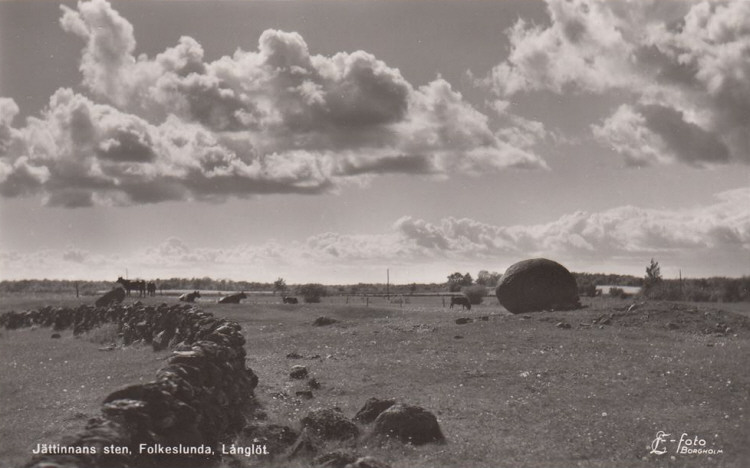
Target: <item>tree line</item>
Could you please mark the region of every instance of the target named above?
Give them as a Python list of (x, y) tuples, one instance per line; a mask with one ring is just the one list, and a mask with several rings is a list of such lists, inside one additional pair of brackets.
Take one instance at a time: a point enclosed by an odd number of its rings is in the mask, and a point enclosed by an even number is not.
[[(447, 281), (443, 283), (408, 283), (404, 284), (362, 283), (343, 285), (324, 285), (316, 283), (288, 285), (282, 277), (272, 282), (256, 282), (215, 279), (208, 277), (155, 279), (158, 290), (244, 291), (264, 291), (276, 294), (297, 294), (305, 296), (318, 297), (330, 295), (403, 295), (453, 292), (462, 293), (478, 303), (496, 287), (503, 273), (480, 270), (474, 278), (470, 273), (455, 272), (446, 276)], [(653, 260), (646, 268), (646, 275), (642, 277), (627, 275), (591, 273), (572, 273), (576, 280), (579, 292), (583, 296), (597, 296), (597, 286), (607, 285), (616, 286), (633, 286), (642, 288), (641, 295), (650, 299), (704, 302), (750, 302), (750, 276), (735, 278), (718, 277), (691, 279), (662, 279), (659, 263)], [(110, 289), (116, 285), (114, 281), (88, 281), (37, 279), (0, 281), (0, 294), (19, 293), (54, 293), (67, 294), (78, 291), (81, 295), (94, 295)]]

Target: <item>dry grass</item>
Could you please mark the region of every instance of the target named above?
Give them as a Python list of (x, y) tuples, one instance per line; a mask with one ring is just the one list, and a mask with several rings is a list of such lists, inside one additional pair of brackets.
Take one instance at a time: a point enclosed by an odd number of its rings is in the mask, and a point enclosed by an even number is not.
[[(273, 304), (203, 305), (206, 309), (242, 324), (247, 341), (248, 364), (261, 378), (256, 392), (270, 422), (295, 426), (310, 408), (339, 406), (350, 418), (369, 397), (395, 398), (427, 408), (437, 414), (448, 444), (416, 447), (393, 444), (382, 446), (363, 437), (356, 451), (363, 455), (373, 455), (397, 467), (522, 467), (703, 466), (745, 467), (750, 459), (750, 425), (747, 418), (750, 383), (746, 365), (750, 356), (750, 330), (736, 328), (727, 336), (707, 335), (688, 327), (672, 330), (664, 325), (681, 315), (668, 304), (657, 304), (646, 322), (614, 321), (609, 325), (578, 328), (602, 315), (625, 310), (631, 302), (594, 299), (585, 310), (512, 316), (491, 303), (465, 311), (443, 309), (438, 302), (411, 303), (402, 307), (365, 307), (360, 304), (280, 305)], [(119, 350), (109, 353), (91, 352), (92, 344), (70, 338), (50, 341), (47, 330), (5, 332), (0, 340), (4, 368), (9, 358), (27, 370), (3, 371), (2, 415), (24, 412), (26, 417), (10, 422), (2, 416), (2, 434), (15, 437), (2, 443), (0, 457), (25, 450), (41, 438), (54, 439), (54, 434), (43, 434), (46, 428), (59, 432), (65, 425), (65, 415), (95, 411), (96, 405), (86, 407), (83, 401), (36, 409), (34, 401), (54, 400), (63, 384), (44, 387), (44, 377), (27, 375), (40, 358), (20, 343), (61, 346), (71, 367), (47, 366), (42, 375), (59, 380), (61, 371), (87, 384), (82, 400), (99, 402), (112, 387), (101, 386), (113, 365), (132, 366), (121, 384), (151, 377), (160, 364), (150, 350)], [(725, 452), (718, 456), (648, 456), (649, 446), (658, 430), (696, 435)], [(322, 385), (312, 400), (299, 400), (293, 394), (306, 383), (289, 379), (288, 370), (295, 364), (304, 364)], [(312, 327), (312, 321), (323, 314), (342, 321), (330, 326)], [(488, 320), (456, 326), (454, 318), (490, 316)], [(305, 466), (306, 460), (288, 461), (277, 457), (272, 466)], [(268, 466), (270, 462), (244, 457), (239, 465)], [(286, 359), (292, 350), (302, 355), (303, 359)], [(571, 329), (557, 328), (558, 320), (572, 324)], [(26, 389), (40, 387), (39, 397)], [(26, 427), (23, 433), (14, 434), (18, 425)]]
[(51, 339), (52, 330), (44, 328), (4, 331), (0, 339), (0, 456), (0, 467), (18, 466), (30, 458), (32, 449), (39, 443), (58, 443), (64, 435), (70, 435), (83, 428), (88, 418), (98, 415), (101, 402), (109, 393), (128, 384), (150, 380), (163, 364), (164, 353), (154, 353), (150, 347), (135, 346), (100, 352), (101, 346), (85, 334), (75, 338), (70, 330), (62, 331), (59, 339)]

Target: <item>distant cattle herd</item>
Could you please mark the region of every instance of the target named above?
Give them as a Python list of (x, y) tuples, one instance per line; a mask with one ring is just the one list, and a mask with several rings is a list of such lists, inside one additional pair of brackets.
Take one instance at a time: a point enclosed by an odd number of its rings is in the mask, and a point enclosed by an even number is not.
[[(95, 303), (96, 306), (108, 306), (114, 304), (123, 302), (126, 296), (131, 296), (135, 290), (139, 297), (156, 296), (157, 286), (156, 282), (138, 279), (132, 280), (118, 277), (116, 281), (116, 285), (112, 290), (108, 291), (98, 298)], [(247, 298), (246, 292), (239, 292), (224, 296), (218, 299), (218, 304), (238, 304), (243, 299)], [(177, 298), (181, 302), (195, 303), (196, 299), (201, 298), (201, 294), (198, 290), (188, 293), (182, 294)], [(285, 304), (298, 304), (298, 298), (289, 296), (282, 296), (282, 302)]]
[[(156, 296), (157, 284), (153, 281), (147, 281), (138, 279), (132, 280), (118, 277), (115, 287), (98, 298), (95, 302), (96, 306), (108, 306), (114, 304), (123, 302), (126, 296), (130, 296), (134, 290), (137, 292), (139, 297), (152, 296)], [(239, 304), (243, 299), (247, 299), (247, 295), (244, 291), (226, 295), (218, 299), (218, 304)], [(457, 306), (470, 310), (472, 306), (469, 298), (463, 295), (454, 295), (450, 297), (450, 308)], [(197, 298), (201, 298), (201, 292), (195, 289), (193, 292), (181, 294), (178, 298), (179, 302), (195, 303)], [(281, 298), (283, 304), (294, 305), (300, 303), (297, 297), (283, 295)]]
[[(115, 287), (98, 298), (95, 303), (96, 306), (108, 306), (114, 304), (123, 302), (126, 296), (131, 296), (133, 291), (137, 292), (139, 297), (156, 296), (157, 284), (153, 281), (147, 281), (139, 279), (133, 280), (118, 277)], [(247, 294), (243, 291), (227, 295), (219, 298), (217, 302), (220, 304), (239, 304), (240, 301), (247, 298)], [(460, 306), (465, 309), (471, 309), (471, 303), (467, 296), (462, 295), (458, 296), (455, 295), (450, 297), (450, 309), (455, 305)], [(178, 298), (179, 302), (195, 303), (197, 298), (201, 298), (201, 292), (195, 289), (193, 292), (181, 294)], [(297, 297), (283, 295), (281, 298), (283, 304), (294, 305), (300, 303)]]
[(126, 292), (127, 295), (131, 295), (132, 290), (138, 291), (139, 297), (151, 296), (155, 296), (157, 287), (155, 282), (151, 281), (147, 283), (146, 281), (142, 280), (130, 280), (119, 277), (116, 282), (119, 283)]

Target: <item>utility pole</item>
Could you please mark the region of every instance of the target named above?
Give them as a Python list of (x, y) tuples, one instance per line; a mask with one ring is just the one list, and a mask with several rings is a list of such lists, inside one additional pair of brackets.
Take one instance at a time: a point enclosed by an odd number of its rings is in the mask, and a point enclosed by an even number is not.
[(387, 269), (387, 277), (386, 294), (386, 295), (389, 300), (389, 269)]

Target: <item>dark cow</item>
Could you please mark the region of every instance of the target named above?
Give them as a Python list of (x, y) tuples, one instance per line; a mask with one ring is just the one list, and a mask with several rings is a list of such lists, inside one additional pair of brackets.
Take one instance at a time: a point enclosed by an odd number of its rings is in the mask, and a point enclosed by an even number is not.
[(120, 287), (116, 287), (106, 293), (96, 300), (95, 305), (98, 307), (106, 307), (112, 304), (117, 303), (121, 303), (124, 299), (126, 294), (124, 289)]
[(122, 277), (118, 277), (117, 283), (119, 283), (123, 286), (127, 293), (127, 295), (131, 295), (131, 290), (135, 290), (139, 292), (139, 297), (144, 297), (146, 294), (146, 282), (143, 280), (133, 280), (123, 279)]
[(179, 301), (192, 303), (195, 302), (195, 299), (201, 297), (200, 293), (196, 290), (195, 292), (183, 294), (179, 297)]
[(223, 297), (223, 298), (219, 299), (218, 303), (223, 304), (237, 304), (239, 303), (241, 299), (243, 299), (247, 298), (246, 294), (243, 292), (239, 293), (238, 293)]
[(298, 300), (296, 297), (292, 297), (284, 296), (282, 299), (284, 304), (298, 304)]
[(147, 283), (146, 290), (147, 288), (147, 294), (150, 296), (155, 297), (156, 293), (157, 287), (155, 282), (152, 281)]
[(471, 310), (471, 304), (468, 298), (464, 296), (452, 296), (451, 299), (450, 308), (453, 308), (454, 305), (460, 305), (464, 308), (470, 310)]

